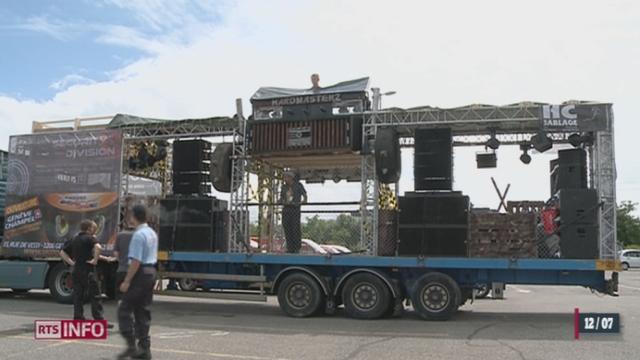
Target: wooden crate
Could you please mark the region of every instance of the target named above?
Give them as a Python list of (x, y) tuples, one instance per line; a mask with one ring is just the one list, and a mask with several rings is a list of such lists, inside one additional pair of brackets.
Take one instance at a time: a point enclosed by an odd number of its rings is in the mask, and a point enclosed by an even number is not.
[(472, 211), (470, 217), (470, 226), (468, 248), (471, 257), (537, 257), (536, 216), (534, 213), (527, 213), (505, 214), (494, 212), (488, 212), (476, 213)]

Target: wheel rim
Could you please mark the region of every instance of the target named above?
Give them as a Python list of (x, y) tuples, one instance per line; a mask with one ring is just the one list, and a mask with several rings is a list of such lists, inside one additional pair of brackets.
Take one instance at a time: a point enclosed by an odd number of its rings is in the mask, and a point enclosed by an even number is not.
[(622, 269), (624, 270), (628, 270), (629, 266), (627, 263), (623, 263), (622, 265)]
[(307, 307), (311, 304), (312, 300), (312, 292), (311, 288), (306, 284), (301, 282), (297, 282), (290, 285), (287, 290), (287, 300), (289, 304), (293, 307), (298, 309), (302, 309)]
[(195, 289), (196, 288), (196, 284), (194, 280), (192, 279), (181, 279), (179, 282), (180, 288), (185, 291), (191, 291)]
[(450, 302), (451, 297), (449, 292), (447, 288), (441, 284), (437, 283), (430, 283), (423, 287), (420, 298), (422, 305), (427, 309), (432, 312), (440, 312), (444, 310)]
[(71, 274), (68, 270), (66, 270), (59, 273), (57, 278), (56, 285), (56, 289), (58, 293), (64, 296), (72, 296), (73, 286)]
[(368, 311), (374, 308), (378, 303), (379, 299), (379, 295), (377, 289), (372, 284), (368, 283), (360, 283), (356, 285), (352, 291), (351, 296), (352, 302), (357, 309), (361, 311)]

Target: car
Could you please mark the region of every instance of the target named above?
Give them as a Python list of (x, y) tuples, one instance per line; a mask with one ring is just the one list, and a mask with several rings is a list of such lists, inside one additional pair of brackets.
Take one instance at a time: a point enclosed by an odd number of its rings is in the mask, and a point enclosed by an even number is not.
[(628, 249), (622, 250), (619, 254), (619, 260), (622, 266), (623, 271), (633, 267), (640, 267), (640, 249)]

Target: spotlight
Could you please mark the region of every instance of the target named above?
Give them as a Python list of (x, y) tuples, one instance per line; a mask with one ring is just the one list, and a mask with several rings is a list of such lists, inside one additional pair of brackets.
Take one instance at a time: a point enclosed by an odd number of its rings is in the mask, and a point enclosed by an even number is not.
[(581, 145), (582, 141), (582, 137), (580, 134), (576, 133), (573, 134), (572, 134), (568, 137), (568, 141), (572, 146), (577, 148), (578, 147)]
[(553, 143), (552, 139), (547, 136), (544, 132), (539, 132), (531, 138), (531, 144), (535, 150), (536, 150), (541, 153), (546, 151), (552, 148), (553, 147)]
[(525, 164), (529, 164), (531, 161), (532, 160), (530, 154), (529, 156), (528, 151), (530, 149), (531, 145), (528, 143), (524, 143), (520, 145), (520, 148), (523, 152), (520, 157), (521, 162), (522, 162)]
[(496, 138), (496, 130), (497, 129), (493, 128), (491, 130), (490, 128), (491, 134), (491, 135), (489, 139), (487, 141), (485, 145), (488, 149), (489, 148), (493, 150), (497, 150), (498, 149), (500, 145), (500, 141)]

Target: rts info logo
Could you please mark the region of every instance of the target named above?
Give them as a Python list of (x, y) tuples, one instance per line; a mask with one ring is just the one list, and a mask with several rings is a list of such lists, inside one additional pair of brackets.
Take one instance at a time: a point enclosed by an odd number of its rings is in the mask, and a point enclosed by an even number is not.
[(85, 340), (107, 340), (107, 320), (35, 320), (34, 338), (38, 340), (76, 340), (80, 339)]

